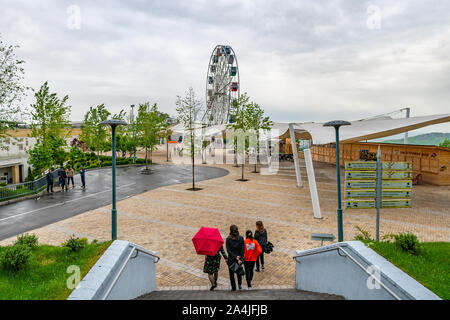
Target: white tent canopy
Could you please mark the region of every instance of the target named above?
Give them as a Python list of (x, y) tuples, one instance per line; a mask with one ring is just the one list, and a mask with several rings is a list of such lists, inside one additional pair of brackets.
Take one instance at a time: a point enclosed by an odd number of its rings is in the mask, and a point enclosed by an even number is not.
[[(414, 117), (409, 118), (393, 119), (389, 117), (379, 118), (367, 120), (350, 121), (351, 125), (341, 127), (339, 131), (340, 142), (354, 142), (375, 139), (395, 135), (431, 125), (447, 122), (450, 122), (450, 114)], [(314, 143), (318, 145), (332, 143), (336, 141), (335, 134), (335, 129), (332, 127), (323, 127), (324, 123), (295, 123), (294, 127), (297, 134), (309, 133)]]
[[(355, 142), (386, 137), (410, 131), (431, 125), (448, 122), (450, 122), (450, 114), (443, 114), (439, 115), (424, 116), (395, 119), (388, 117), (377, 118), (364, 120), (350, 121), (351, 125), (340, 127), (340, 142)], [(318, 145), (331, 143), (335, 142), (335, 129), (332, 127), (324, 127), (324, 122), (310, 122), (308, 123), (294, 122), (295, 138), (311, 139), (314, 144)], [(206, 134), (208, 136), (220, 135), (226, 128), (226, 124), (210, 126), (203, 129), (201, 123), (194, 125), (196, 135)], [(277, 135), (281, 138), (289, 138), (289, 123), (275, 122), (272, 126), (272, 136)], [(185, 129), (182, 124), (178, 124), (171, 129), (176, 133), (184, 133)], [(260, 138), (265, 139), (264, 133)]]

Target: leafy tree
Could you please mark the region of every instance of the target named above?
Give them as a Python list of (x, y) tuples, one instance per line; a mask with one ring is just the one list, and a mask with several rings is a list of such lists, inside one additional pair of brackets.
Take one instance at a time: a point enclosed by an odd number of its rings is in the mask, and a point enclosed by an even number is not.
[(268, 116), (264, 117), (264, 111), (257, 103), (251, 102), (253, 103), (248, 104), (245, 111), (245, 116), (247, 119), (248, 127), (255, 131), (256, 135), (256, 160), (254, 170), (255, 174), (257, 171), (257, 163), (259, 159), (260, 147), (260, 130), (270, 130), (274, 122), (270, 121)]
[[(36, 166), (33, 167), (41, 171), (49, 167), (47, 160), (50, 158), (53, 164), (60, 163), (64, 160), (62, 155), (66, 146), (66, 140), (70, 134), (70, 130), (69, 119), (71, 107), (65, 105), (68, 99), (67, 95), (60, 100), (55, 93), (51, 93), (47, 81), (42, 86), (39, 91), (35, 93), (36, 103), (31, 105), (31, 137), (37, 138), (37, 142), (34, 148), (28, 151), (30, 155), (29, 163)], [(41, 159), (35, 159), (32, 157), (41, 157)]]
[(80, 136), (80, 140), (85, 143), (90, 151), (97, 152), (98, 161), (100, 161), (100, 153), (104, 152), (106, 148), (107, 132), (107, 128), (99, 123), (103, 121), (107, 120), (110, 115), (110, 113), (106, 108), (104, 104), (102, 104), (95, 107), (90, 107), (89, 111), (85, 114), (83, 123), (81, 127), (82, 132)]
[(244, 143), (238, 143), (238, 137), (236, 136), (233, 137), (235, 153), (242, 152), (243, 159), (242, 166), (242, 172), (241, 181), (246, 181), (244, 178), (245, 156), (246, 150), (248, 146), (248, 141), (247, 134), (251, 128), (250, 117), (247, 110), (251, 104), (250, 99), (246, 92), (237, 99), (233, 101), (233, 108), (231, 112), (231, 116), (233, 120), (233, 123), (228, 124), (227, 127), (232, 129), (234, 134), (244, 134)]
[(183, 142), (188, 145), (189, 151), (191, 157), (192, 165), (192, 191), (198, 190), (195, 187), (195, 147), (194, 140), (195, 142), (195, 130), (198, 125), (197, 120), (202, 110), (202, 106), (200, 100), (197, 99), (194, 91), (192, 87), (188, 89), (184, 98), (177, 96), (176, 105), (177, 105), (178, 119), (184, 126), (185, 130), (185, 134)]
[(152, 153), (159, 142), (160, 137), (160, 133), (163, 127), (163, 120), (157, 108), (157, 103), (150, 107), (150, 102), (145, 102), (147, 103), (139, 104), (138, 115), (136, 121), (136, 136), (139, 146), (145, 149), (146, 170), (148, 170), (148, 152), (151, 151), (151, 164), (152, 162)]
[[(133, 141), (132, 136), (132, 126), (118, 126), (116, 129), (116, 149), (118, 153), (122, 153), (122, 157), (126, 157), (126, 152), (132, 153), (134, 149)], [(113, 115), (112, 119), (118, 120), (122, 120), (130, 123), (130, 118), (127, 119), (125, 110), (121, 110), (118, 114)]]
[(439, 145), (440, 147), (449, 148), (450, 148), (450, 139), (446, 139), (441, 143)]
[(26, 92), (29, 88), (23, 85), (24, 74), (24, 70), (22, 66), (25, 62), (16, 56), (15, 51), (19, 46), (8, 45), (4, 43), (0, 36), (0, 148), (4, 149), (7, 147), (2, 144), (7, 130), (15, 128), (18, 122), (22, 120), (26, 111), (23, 107), (19, 107), (20, 103), (26, 95)]

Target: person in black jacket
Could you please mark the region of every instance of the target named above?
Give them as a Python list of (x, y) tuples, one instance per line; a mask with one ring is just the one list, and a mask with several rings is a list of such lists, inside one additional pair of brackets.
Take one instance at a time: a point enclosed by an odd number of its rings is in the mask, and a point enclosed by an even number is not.
[[(235, 225), (230, 225), (230, 233), (226, 240), (226, 246), (228, 254), (228, 266), (230, 266), (235, 262), (242, 265), (244, 261), (244, 256), (245, 250), (243, 237), (239, 235), (238, 227)], [(231, 282), (232, 291), (236, 291), (236, 284), (234, 274), (236, 273), (229, 268), (230, 284)], [(242, 288), (242, 275), (236, 274), (237, 278), (238, 286), (241, 291)]]
[(257, 221), (256, 224), (256, 230), (254, 234), (254, 239), (258, 241), (258, 242), (261, 246), (263, 250), (261, 254), (258, 257), (256, 261), (256, 272), (260, 272), (260, 265), (261, 263), (261, 268), (264, 269), (264, 254), (267, 243), (267, 230), (265, 229), (262, 221)]
[(67, 176), (65, 169), (62, 165), (58, 172), (59, 176), (59, 182), (61, 186), (62, 190), (63, 191), (68, 189), (66, 184)]
[(51, 167), (46, 175), (47, 187), (47, 193), (53, 192), (53, 172)]

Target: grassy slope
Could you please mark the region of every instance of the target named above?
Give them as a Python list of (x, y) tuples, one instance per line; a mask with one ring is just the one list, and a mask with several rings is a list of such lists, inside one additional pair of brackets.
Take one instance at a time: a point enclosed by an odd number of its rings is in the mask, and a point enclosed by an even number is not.
[[(20, 271), (16, 274), (12, 274), (5, 270), (0, 269), (0, 300), (62, 300), (67, 298), (71, 292), (66, 285), (66, 281), (71, 274), (66, 273), (67, 268), (71, 265), (77, 265), (81, 269), (81, 280), (109, 246), (111, 242), (91, 244), (78, 252), (69, 252), (66, 248), (54, 246), (42, 245), (33, 250), (32, 258), (26, 268)], [(1, 252), (5, 248), (0, 248)]]
[[(411, 137), (408, 138), (408, 144), (417, 145), (434, 145), (438, 146), (441, 143), (446, 139), (450, 139), (450, 133), (431, 133), (427, 134), (424, 134)], [(404, 140), (403, 138), (401, 139), (395, 139), (383, 141), (377, 140), (378, 141), (385, 143), (403, 144)]]
[(439, 296), (444, 299), (449, 300), (450, 298), (450, 242), (421, 243), (422, 251), (420, 255), (414, 255), (403, 252), (392, 243), (386, 242), (374, 242), (369, 246), (375, 251), (412, 277)]

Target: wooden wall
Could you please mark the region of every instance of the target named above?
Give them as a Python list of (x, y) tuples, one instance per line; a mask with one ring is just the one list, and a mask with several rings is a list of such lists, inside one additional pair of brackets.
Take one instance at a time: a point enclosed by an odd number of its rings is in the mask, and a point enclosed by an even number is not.
[[(438, 185), (450, 185), (450, 149), (433, 146), (422, 146), (414, 145), (392, 144), (368, 143), (344, 143), (340, 145), (340, 163), (343, 167), (346, 161), (356, 161), (360, 160), (360, 150), (367, 150), (371, 153), (377, 153), (379, 145), (381, 147), (382, 161), (411, 161), (413, 164), (413, 169), (414, 173), (422, 173), (422, 182)], [(336, 150), (334, 144), (319, 146), (315, 145), (311, 147), (311, 151), (313, 160), (330, 163), (336, 163)]]

